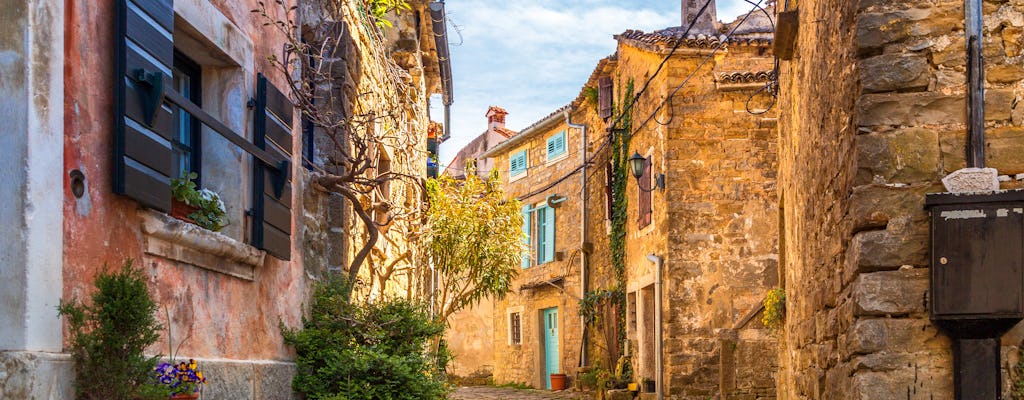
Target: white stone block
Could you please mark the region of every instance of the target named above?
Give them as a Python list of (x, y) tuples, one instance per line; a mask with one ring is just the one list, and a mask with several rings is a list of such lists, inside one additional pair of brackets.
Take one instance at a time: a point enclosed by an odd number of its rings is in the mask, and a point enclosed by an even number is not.
[(956, 171), (948, 175), (942, 179), (943, 184), (948, 192), (955, 193), (988, 192), (999, 190), (999, 183), (997, 170), (993, 168), (965, 168)]

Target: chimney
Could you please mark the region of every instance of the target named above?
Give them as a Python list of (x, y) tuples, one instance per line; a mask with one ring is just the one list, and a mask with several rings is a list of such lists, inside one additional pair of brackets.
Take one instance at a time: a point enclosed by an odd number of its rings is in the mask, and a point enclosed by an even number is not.
[[(682, 0), (682, 29), (684, 30), (692, 24), (694, 25), (688, 34), (693, 35), (701, 34), (714, 36), (718, 36), (718, 24), (715, 0)], [(696, 18), (706, 1), (710, 1), (706, 10), (699, 18)]]
[(488, 131), (492, 130), (498, 127), (505, 127), (505, 117), (508, 113), (505, 109), (495, 106), (490, 106), (486, 114), (488, 125)]

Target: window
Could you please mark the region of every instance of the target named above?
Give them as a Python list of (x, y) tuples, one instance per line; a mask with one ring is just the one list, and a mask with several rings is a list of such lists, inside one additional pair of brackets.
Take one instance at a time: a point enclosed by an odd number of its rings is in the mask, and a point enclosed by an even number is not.
[(555, 235), (556, 228), (555, 209), (543, 203), (535, 207), (526, 206), (522, 209), (524, 242), (530, 249), (522, 257), (522, 268), (528, 268), (533, 265), (538, 265), (550, 262), (555, 260)]
[(521, 151), (514, 154), (510, 157), (509, 176), (514, 177), (522, 175), (527, 172), (528, 164), (527, 150), (525, 149)]
[(547, 161), (552, 161), (558, 157), (566, 154), (566, 131), (561, 131), (547, 139), (546, 147)]
[[(200, 121), (187, 112), (177, 107), (174, 115), (176, 133), (172, 142), (174, 156), (175, 176), (181, 178), (191, 172), (195, 172), (199, 176), (195, 181), (197, 186), (201, 186), (201, 125)], [(173, 84), (175, 90), (198, 106), (202, 106), (201, 101), (201, 69), (199, 65), (175, 49), (174, 53)]]
[(521, 313), (517, 312), (509, 313), (509, 344), (514, 345), (519, 345), (522, 343), (521, 326)]
[(639, 227), (643, 228), (650, 225), (652, 213), (652, 175), (651, 171), (652, 167), (651, 157), (647, 157), (644, 167), (643, 173), (638, 181), (639, 189), (639, 196), (638, 203), (639, 207), (638, 222)]

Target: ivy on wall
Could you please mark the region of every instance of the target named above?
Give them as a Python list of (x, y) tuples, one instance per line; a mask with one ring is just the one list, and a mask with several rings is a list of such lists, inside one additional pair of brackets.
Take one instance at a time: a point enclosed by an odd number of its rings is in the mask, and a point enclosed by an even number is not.
[[(633, 80), (629, 79), (619, 97), (613, 106), (613, 121), (618, 121), (617, 126), (613, 126), (611, 136), (612, 177), (611, 181), (612, 207), (610, 242), (610, 249), (616, 287), (613, 291), (618, 295), (615, 302), (618, 307), (618, 336), (619, 353), (624, 355), (624, 345), (626, 337), (626, 309), (625, 292), (626, 286), (625, 265), (625, 231), (628, 213), (628, 200), (626, 194), (627, 183), (630, 176), (628, 162), (633, 120), (633, 108), (634, 84)], [(620, 82), (616, 86), (623, 87)]]
[(624, 88), (613, 105), (613, 120), (618, 122), (612, 127), (610, 137), (612, 171), (611, 182), (612, 207), (610, 241), (610, 250), (615, 283), (612, 288), (589, 291), (580, 302), (580, 312), (588, 326), (610, 323), (600, 317), (603, 307), (613, 307), (617, 317), (617, 354), (625, 354), (626, 326), (626, 304), (625, 231), (628, 213), (628, 202), (626, 194), (629, 172), (628, 161), (633, 119), (632, 114), (632, 102), (634, 94), (634, 82), (630, 78), (623, 87), (621, 83), (617, 87)]

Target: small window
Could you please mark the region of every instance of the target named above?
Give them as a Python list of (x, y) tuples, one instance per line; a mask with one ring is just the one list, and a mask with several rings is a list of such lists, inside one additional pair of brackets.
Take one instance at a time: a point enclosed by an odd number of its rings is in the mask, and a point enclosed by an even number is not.
[[(201, 186), (201, 122), (186, 112), (175, 106), (175, 127), (176, 133), (173, 140), (175, 174), (179, 178), (183, 178), (182, 174), (194, 172), (199, 176), (195, 181), (197, 186)], [(175, 90), (198, 106), (202, 106), (201, 99), (201, 69), (198, 64), (176, 50), (174, 54), (173, 84)]]
[(510, 157), (509, 176), (512, 177), (518, 176), (526, 173), (528, 167), (527, 154), (527, 150), (523, 150), (514, 154)]
[(552, 136), (547, 139), (546, 150), (547, 156), (547, 160), (550, 161), (566, 153), (566, 131), (562, 131)]
[(521, 315), (519, 312), (509, 313), (509, 343), (512, 345), (520, 345), (522, 336), (521, 335)]

